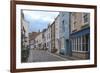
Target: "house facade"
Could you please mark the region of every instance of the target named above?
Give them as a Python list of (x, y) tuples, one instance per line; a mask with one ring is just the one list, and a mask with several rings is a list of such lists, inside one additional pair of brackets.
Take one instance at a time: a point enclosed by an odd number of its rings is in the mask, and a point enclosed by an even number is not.
[[(36, 35), (32, 38), (30, 44), (31, 42), (31, 48), (35, 48), (41, 50), (48, 50), (50, 52), (69, 56), (73, 56), (78, 57), (84, 59), (89, 59), (90, 57), (90, 15), (89, 13), (75, 12), (59, 12), (59, 14), (52, 23), (48, 25), (48, 27), (41, 32), (38, 32), (38, 35)], [(26, 37), (29, 37), (27, 33), (28, 31), (28, 27), (27, 29), (26, 25), (23, 25), (23, 33), (25, 36)], [(23, 20), (22, 24), (26, 24), (27, 23)], [(28, 46), (29, 42), (27, 42), (27, 44)], [(27, 38), (27, 41), (30, 39)], [(26, 44), (25, 42), (24, 44)]]
[(51, 52), (55, 53), (56, 52), (55, 49), (55, 20), (51, 25)]
[(60, 54), (67, 55), (71, 55), (70, 43), (69, 36), (69, 32), (70, 18), (70, 13), (68, 12), (61, 12), (59, 13), (60, 23), (59, 27), (60, 33), (59, 31), (60, 44)]
[(36, 32), (31, 32), (33, 33), (29, 33), (29, 39), (30, 49), (36, 49), (36, 47), (35, 43), (37, 42), (35, 40), (36, 36), (40, 33)]
[(58, 15), (55, 19), (55, 48), (57, 49), (57, 53), (59, 53), (61, 48), (60, 41), (60, 16)]
[(43, 47), (42, 49), (45, 50), (46, 48), (46, 29), (43, 29), (42, 33), (42, 37), (43, 43), (42, 41)]
[(71, 28), (70, 33), (71, 46), (72, 50), (72, 55), (77, 57), (85, 59), (89, 59), (90, 57), (90, 14), (88, 13), (82, 13), (76, 12), (72, 12), (71, 15), (71, 26), (70, 30)]
[(48, 27), (46, 31), (46, 46), (49, 52), (50, 51), (51, 53), (51, 26), (49, 24)]
[(21, 62), (27, 62), (27, 61), (29, 54), (29, 49), (30, 51), (29, 44), (29, 35), (28, 22), (25, 20), (24, 15), (22, 10), (21, 15)]
[(42, 50), (43, 46), (43, 41), (42, 36), (42, 32), (37, 32), (39, 33), (35, 39), (35, 43), (37, 51), (38, 50)]
[(28, 22), (24, 19), (24, 15), (22, 11), (21, 14), (21, 38), (22, 42), (21, 40), (22, 48), (25, 49), (29, 48), (29, 35)]

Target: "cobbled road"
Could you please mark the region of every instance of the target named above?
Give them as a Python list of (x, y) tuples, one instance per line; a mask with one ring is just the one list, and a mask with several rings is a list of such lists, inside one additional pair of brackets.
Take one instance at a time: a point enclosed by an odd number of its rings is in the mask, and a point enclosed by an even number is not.
[(57, 55), (51, 53), (47, 51), (41, 50), (32, 50), (31, 48), (28, 60), (28, 62), (42, 62), (55, 61), (63, 61), (68, 60)]

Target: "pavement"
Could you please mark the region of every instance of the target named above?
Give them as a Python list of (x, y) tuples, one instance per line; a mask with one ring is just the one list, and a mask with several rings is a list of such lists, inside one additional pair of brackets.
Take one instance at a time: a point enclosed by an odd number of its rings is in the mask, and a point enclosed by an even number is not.
[(30, 54), (29, 55), (28, 62), (42, 62), (55, 61), (66, 61), (70, 59), (64, 58), (62, 57), (57, 55), (44, 50), (36, 50), (30, 49)]
[(55, 54), (63, 58), (71, 60), (85, 60), (80, 58), (79, 57), (71, 56), (66, 55), (65, 57), (65, 55), (57, 54)]

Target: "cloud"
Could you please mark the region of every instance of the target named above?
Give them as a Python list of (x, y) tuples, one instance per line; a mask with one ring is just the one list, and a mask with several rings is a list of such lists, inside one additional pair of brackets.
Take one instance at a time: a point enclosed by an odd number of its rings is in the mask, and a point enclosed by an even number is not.
[(30, 32), (35, 31), (41, 30), (41, 31), (48, 26), (48, 24), (53, 22), (56, 17), (58, 16), (59, 12), (55, 12), (41, 11), (35, 11), (29, 10), (31, 11), (27, 10), (25, 10), (23, 11), (25, 18), (25, 20), (29, 22), (29, 27), (30, 31), (29, 29)]

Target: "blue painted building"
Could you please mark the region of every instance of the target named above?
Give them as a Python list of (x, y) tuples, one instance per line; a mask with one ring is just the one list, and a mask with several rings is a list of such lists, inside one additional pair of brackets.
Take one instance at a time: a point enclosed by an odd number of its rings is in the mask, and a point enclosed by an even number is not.
[(69, 19), (70, 15), (69, 17), (70, 13), (68, 12), (61, 12), (59, 13), (60, 21), (60, 26), (59, 24), (60, 32), (60, 53), (64, 55), (71, 55), (70, 43), (69, 38), (69, 25), (70, 17)]

